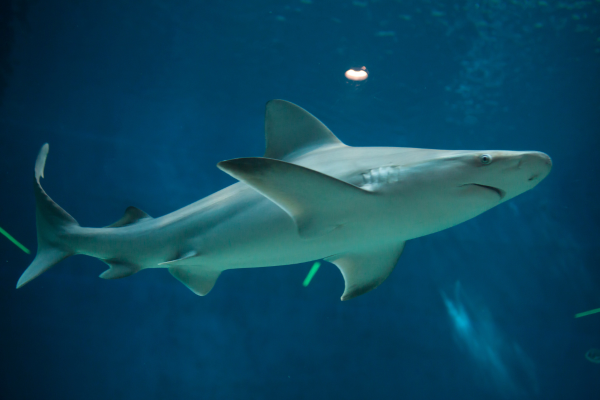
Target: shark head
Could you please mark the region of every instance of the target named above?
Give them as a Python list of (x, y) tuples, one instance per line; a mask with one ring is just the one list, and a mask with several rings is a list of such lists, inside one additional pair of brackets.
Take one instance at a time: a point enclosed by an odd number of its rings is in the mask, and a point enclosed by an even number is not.
[[(512, 198), (533, 188), (548, 175), (553, 165), (549, 156), (541, 152), (495, 151), (451, 151), (425, 150), (420, 160), (409, 164), (379, 168), (371, 171), (366, 175), (364, 189), (369, 190), (395, 193), (398, 204), (398, 220), (402, 220), (405, 226), (412, 226), (411, 236), (421, 236), (442, 230), (470, 219)], [(381, 184), (384, 179), (386, 184)]]
[(533, 188), (550, 173), (552, 162), (549, 156), (541, 152), (491, 151), (475, 151), (462, 154), (440, 160), (441, 163), (447, 163), (446, 167), (441, 169), (440, 177), (446, 179), (445, 187), (456, 188), (459, 192), (463, 192), (466, 197), (476, 199), (482, 203), (495, 205), (510, 199)]

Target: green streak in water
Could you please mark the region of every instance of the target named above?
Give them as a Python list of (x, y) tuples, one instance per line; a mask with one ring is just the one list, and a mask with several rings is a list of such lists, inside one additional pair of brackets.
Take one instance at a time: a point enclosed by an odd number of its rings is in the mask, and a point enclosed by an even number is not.
[(588, 311), (576, 314), (575, 313), (575, 318), (577, 318), (600, 312), (600, 308), (596, 309), (595, 309)]
[(315, 262), (308, 274), (303, 282), (303, 286), (306, 287), (307, 287), (318, 270), (321, 264), (317, 261), (318, 262)]
[(0, 233), (1, 233), (5, 236), (18, 247), (27, 254), (30, 254), (30, 251), (24, 246), (11, 236), (10, 234), (0, 227)]

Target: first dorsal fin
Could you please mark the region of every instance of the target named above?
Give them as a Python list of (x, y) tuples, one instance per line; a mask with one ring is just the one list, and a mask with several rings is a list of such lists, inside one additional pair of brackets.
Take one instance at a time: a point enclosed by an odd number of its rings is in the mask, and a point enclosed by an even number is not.
[(292, 154), (296, 155), (307, 152), (321, 146), (336, 145), (345, 146), (324, 124), (311, 114), (302, 108), (292, 103), (282, 100), (271, 100), (266, 104), (265, 125), (266, 149), (264, 157), (283, 160)]
[(114, 228), (121, 227), (133, 224), (145, 219), (152, 219), (152, 217), (143, 211), (135, 207), (131, 206), (126, 209), (126, 210), (122, 218), (107, 227), (108, 228)]

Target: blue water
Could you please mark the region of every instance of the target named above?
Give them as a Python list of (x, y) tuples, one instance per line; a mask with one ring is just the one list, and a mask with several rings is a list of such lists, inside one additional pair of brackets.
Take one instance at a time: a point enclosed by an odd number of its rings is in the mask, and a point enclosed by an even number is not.
[[(575, 319), (574, 314), (600, 307), (600, 28), (599, 1), (424, 1), (244, 1), (204, 2), (188, 0), (52, 1), (4, 0), (0, 16), (0, 192), (0, 226), (33, 251), (29, 256), (0, 235), (0, 398), (5, 399), (576, 399), (597, 398), (600, 366), (585, 358), (587, 350), (600, 348), (600, 313)], [(208, 297), (197, 297), (163, 270), (147, 270), (123, 280), (106, 281), (96, 277), (107, 267), (100, 261), (82, 256), (69, 258), (21, 289), (13, 287), (33, 258), (37, 244), (32, 179), (35, 156), (43, 142), (51, 145), (43, 188), (84, 226), (105, 226), (119, 219), (130, 204), (156, 217), (168, 213), (236, 182), (214, 166), (220, 160), (264, 154), (264, 104), (275, 97), (293, 101), (318, 117), (344, 142), (353, 146), (390, 146), (449, 149), (539, 150), (551, 155), (555, 167), (547, 179), (531, 191), (455, 228), (409, 242), (394, 272), (378, 289), (347, 302), (339, 302), (345, 284), (335, 265), (324, 263), (307, 288), (301, 285), (312, 264), (270, 268), (225, 271)], [(366, 66), (370, 77), (358, 86), (343, 78), (347, 68)]]

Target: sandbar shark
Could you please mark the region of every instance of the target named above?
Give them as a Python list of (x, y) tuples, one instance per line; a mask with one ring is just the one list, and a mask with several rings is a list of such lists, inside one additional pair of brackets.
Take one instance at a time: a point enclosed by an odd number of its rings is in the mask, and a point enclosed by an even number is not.
[(172, 213), (154, 219), (136, 207), (128, 207), (123, 217), (111, 225), (101, 228), (82, 227), (47, 195), (40, 183), (49, 149), (48, 143), (41, 148), (35, 166), (34, 190), (36, 199), (37, 255), (18, 281), (18, 289), (63, 259), (76, 254), (88, 255), (103, 261), (110, 267), (99, 276), (105, 279), (124, 278), (146, 268), (164, 268), (196, 294), (203, 296), (210, 292), (222, 270), (288, 265), (318, 260), (327, 260), (339, 268), (345, 280), (345, 289), (341, 299), (348, 300), (376, 288), (390, 275), (403, 251), (406, 241), (446, 229), (468, 220), (534, 187), (548, 175), (552, 166), (551, 158), (540, 151), (476, 151), (381, 147), (353, 147), (343, 144), (321, 121), (295, 104), (282, 100), (272, 100), (266, 104), (265, 126), (266, 150), (263, 157), (240, 158), (220, 162), (216, 165), (239, 182)]

